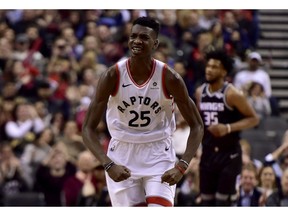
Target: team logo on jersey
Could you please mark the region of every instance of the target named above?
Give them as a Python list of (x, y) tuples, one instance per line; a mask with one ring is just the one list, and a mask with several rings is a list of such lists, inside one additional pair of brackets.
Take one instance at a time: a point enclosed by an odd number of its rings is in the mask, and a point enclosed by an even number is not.
[(152, 86), (154, 86), (150, 88), (152, 89), (159, 89), (158, 85), (157, 87), (158, 83), (157, 82), (153, 82)]
[(200, 105), (200, 109), (203, 111), (224, 111), (224, 105), (223, 103), (211, 102), (201, 102)]

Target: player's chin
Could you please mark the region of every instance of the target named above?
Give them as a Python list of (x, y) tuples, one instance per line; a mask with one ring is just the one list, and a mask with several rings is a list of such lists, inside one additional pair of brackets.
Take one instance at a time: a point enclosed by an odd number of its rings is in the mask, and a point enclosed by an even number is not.
[(213, 83), (213, 80), (211, 76), (206, 76), (205, 79), (206, 77), (206, 82), (209, 83)]

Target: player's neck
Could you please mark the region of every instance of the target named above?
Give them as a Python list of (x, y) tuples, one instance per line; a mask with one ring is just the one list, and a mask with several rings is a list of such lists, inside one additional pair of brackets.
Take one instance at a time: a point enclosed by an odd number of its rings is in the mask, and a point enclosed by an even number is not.
[(221, 89), (222, 87), (223, 89), (224, 82), (222, 79), (221, 81), (210, 83), (209, 84), (208, 89), (209, 87), (209, 91), (212, 93), (217, 91)]
[(150, 73), (152, 69), (153, 65), (153, 59), (151, 57), (147, 58), (135, 58), (131, 57), (129, 67), (132, 74), (134, 74), (136, 70), (138, 74), (139, 73)]
[(148, 56), (142, 56), (144, 57), (137, 56), (139, 57), (131, 56), (130, 59), (130, 67), (133, 66), (137, 67), (138, 68), (139, 68), (139, 64), (143, 65), (147, 64), (145, 65), (150, 65), (153, 60), (153, 59), (150, 55)]

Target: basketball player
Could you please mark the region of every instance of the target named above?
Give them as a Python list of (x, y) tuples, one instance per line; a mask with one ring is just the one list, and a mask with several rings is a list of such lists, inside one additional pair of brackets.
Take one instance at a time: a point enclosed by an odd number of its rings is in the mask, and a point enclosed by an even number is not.
[[(96, 94), (88, 110), (83, 128), (83, 136), (85, 144), (99, 160), (106, 170), (107, 184), (112, 206), (174, 206), (175, 187), (185, 172), (190, 161), (197, 151), (203, 136), (203, 122), (195, 104), (189, 97), (186, 87), (181, 77), (172, 69), (164, 63), (152, 58), (153, 51), (157, 48), (159, 42), (157, 38), (160, 26), (158, 22), (148, 17), (140, 17), (133, 22), (128, 44), (131, 56), (125, 60), (121, 60), (109, 69), (102, 76), (97, 87)], [(173, 148), (171, 136), (175, 129), (174, 108), (175, 103), (190, 126), (190, 134), (187, 141), (187, 146), (181, 160), (177, 161), (175, 152)], [(95, 131), (104, 111), (106, 111), (106, 119), (111, 138), (106, 155)]]
[(236, 198), (236, 192), (235, 187), (237, 175), (240, 173), (242, 164), (241, 149), (239, 142), (239, 132), (244, 129), (252, 128), (258, 124), (259, 120), (256, 114), (247, 101), (244, 95), (240, 92), (231, 84), (225, 82), (225, 78), (228, 73), (232, 71), (233, 67), (233, 62), (225, 52), (216, 50), (207, 54), (207, 59), (205, 73), (206, 82), (196, 89), (196, 97), (197, 105), (204, 123), (204, 135), (202, 143), (202, 152), (200, 164), (200, 187), (202, 206), (230, 206), (235, 204)]

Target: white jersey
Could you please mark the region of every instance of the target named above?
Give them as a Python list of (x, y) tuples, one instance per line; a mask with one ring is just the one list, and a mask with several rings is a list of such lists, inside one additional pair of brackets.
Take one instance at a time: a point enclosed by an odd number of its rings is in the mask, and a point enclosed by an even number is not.
[(107, 108), (106, 116), (108, 128), (112, 138), (125, 142), (136, 143), (146, 143), (161, 140), (170, 137), (175, 130), (175, 123), (173, 98), (165, 92), (164, 75), (167, 67), (163, 62), (153, 59), (153, 65), (151, 75), (145, 83), (138, 85), (133, 79), (129, 67), (129, 63), (130, 59), (126, 59), (116, 63), (116, 68), (118, 75), (118, 84), (117, 89), (114, 94), (110, 96)]

